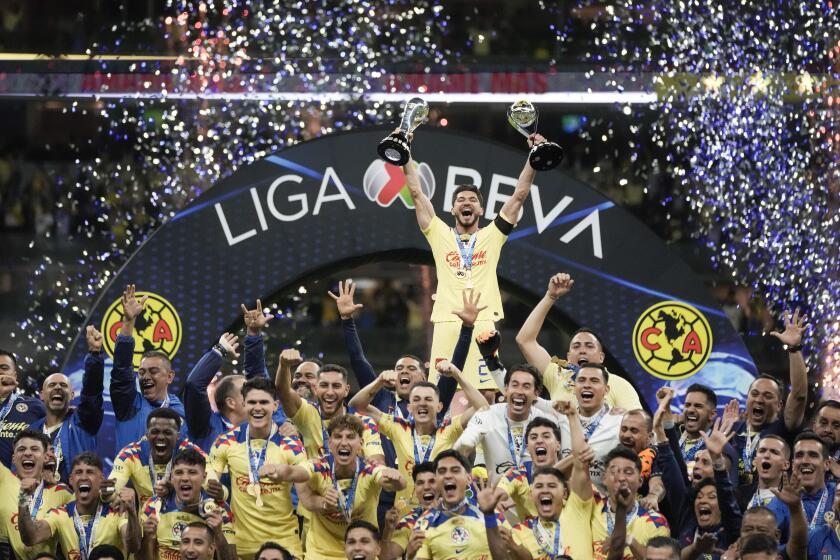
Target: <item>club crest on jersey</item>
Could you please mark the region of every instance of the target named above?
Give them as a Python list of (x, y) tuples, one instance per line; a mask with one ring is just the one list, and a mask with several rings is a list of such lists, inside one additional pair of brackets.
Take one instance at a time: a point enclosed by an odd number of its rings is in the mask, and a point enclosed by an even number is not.
[(465, 527), (459, 526), (453, 529), (451, 533), (451, 541), (455, 544), (463, 544), (468, 542), (470, 538), (469, 531)]
[(19, 403), (15, 405), (15, 407), (16, 411), (20, 413), (24, 413), (28, 411), (29, 407), (27, 403)]
[(187, 527), (187, 523), (182, 521), (178, 521), (173, 524), (172, 529), (172, 533), (174, 538), (180, 541), (182, 533)]

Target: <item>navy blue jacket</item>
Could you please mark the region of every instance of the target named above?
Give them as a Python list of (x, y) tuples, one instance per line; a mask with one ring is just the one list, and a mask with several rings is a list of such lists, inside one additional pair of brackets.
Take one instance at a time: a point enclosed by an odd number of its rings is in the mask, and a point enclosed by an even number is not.
[(32, 423), (45, 416), (45, 408), (40, 399), (19, 394), (13, 394), (0, 402), (0, 411), (9, 402), (9, 398), (15, 397), (15, 401), (5, 417), (0, 423), (0, 460), (7, 468), (12, 469), (13, 440), (18, 433), (30, 427)]
[[(110, 396), (116, 420), (116, 448), (121, 449), (130, 444), (141, 439), (146, 434), (146, 420), (149, 413), (162, 405), (164, 401), (147, 401), (138, 389), (133, 363), (133, 357), (135, 345), (133, 337), (118, 334), (114, 350), (114, 364), (111, 372), (110, 389)], [(168, 406), (184, 418), (185, 413), (184, 406), (178, 397), (170, 393)], [(185, 433), (185, 428), (182, 424), (182, 433)]]
[[(80, 400), (77, 407), (69, 410), (60, 428), (53, 431), (50, 436), (54, 447), (60, 447), (62, 460), (58, 467), (61, 478), (65, 482), (69, 480), (70, 466), (74, 457), (83, 451), (95, 451), (97, 447), (96, 438), (104, 417), (104, 354), (100, 352), (89, 352), (85, 358)], [(42, 418), (31, 425), (34, 430), (42, 431), (46, 418)]]

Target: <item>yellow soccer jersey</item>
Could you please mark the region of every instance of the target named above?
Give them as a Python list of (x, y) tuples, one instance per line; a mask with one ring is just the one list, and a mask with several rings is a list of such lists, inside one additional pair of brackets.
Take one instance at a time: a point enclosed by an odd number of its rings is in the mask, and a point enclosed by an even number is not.
[[(297, 519), (291, 499), (291, 483), (274, 483), (264, 478), (260, 478), (262, 507), (257, 506), (255, 497), (247, 493), (250, 465), (246, 440), (247, 424), (243, 424), (217, 437), (210, 454), (209, 466), (218, 476), (226, 471), (230, 472), (232, 491), (231, 508), (235, 517), (235, 537), (238, 555), (253, 556), (261, 545), (268, 541), (276, 541), (298, 557), (302, 552)], [(303, 464), (306, 459), (304, 450), (298, 438), (288, 438), (276, 432), (269, 441), (264, 464), (279, 464), (296, 465)], [(251, 441), (253, 451), (263, 450), (267, 440), (255, 439)]]
[[(115, 480), (115, 487), (117, 491), (123, 487), (130, 481), (138, 496), (141, 507), (148, 499), (154, 495), (150, 467), (151, 462), (150, 455), (151, 450), (149, 441), (144, 437), (142, 439), (123, 448), (118, 454), (114, 462), (110, 477)], [(206, 458), (208, 456), (201, 449), (188, 440), (181, 438), (173, 452), (173, 458), (179, 451), (190, 448), (196, 450)], [(167, 468), (166, 464), (154, 465), (156, 479), (160, 479), (166, 476)]]
[(579, 517), (579, 512), (563, 511), (561, 515), (559, 524), (550, 522), (538, 523), (535, 517), (515, 526), (512, 531), (514, 541), (528, 550), (534, 560), (552, 560), (558, 555), (565, 554), (577, 560), (593, 560), (592, 550), (591, 531), (589, 525), (589, 519)]
[(527, 462), (519, 467), (514, 467), (507, 470), (497, 483), (498, 487), (503, 489), (514, 502), (517, 516), (521, 522), (537, 515), (537, 511), (536, 506), (531, 496), (531, 489), (530, 484), (532, 477), (532, 462)]
[[(127, 518), (110, 510), (109, 504), (101, 504), (101, 510), (98, 521), (96, 515), (79, 515), (81, 524), (86, 530), (89, 541), (88, 551), (99, 545), (107, 544), (115, 546), (127, 556), (127, 551), (124, 546), (120, 530), (127, 524)], [(63, 507), (52, 509), (48, 512), (44, 520), (48, 523), (54, 537), (57, 537), (65, 556), (69, 560), (77, 560), (81, 559), (80, 546), (80, 537), (75, 528), (74, 521), (76, 502), (72, 501)]]
[(418, 458), (420, 462), (432, 461), (441, 451), (452, 448), (457, 440), (463, 432), (460, 416), (445, 420), (438, 428), (434, 435), (434, 442), (431, 436), (418, 436), (421, 445), (415, 447), (412, 423), (392, 415), (384, 414), (379, 419), (379, 432), (392, 441), (397, 457), (398, 468), (407, 481), (407, 485), (405, 489), (397, 493), (395, 500), (410, 501), (413, 495), (414, 489), (412, 474), (415, 462)]
[(412, 531), (413, 531), (419, 518), (426, 510), (419, 506), (412, 509), (400, 518), (395, 527), (391, 540), (392, 542), (397, 544), (405, 551)]
[[(425, 531), (425, 539), (416, 556), (417, 560), (446, 560), (458, 558), (460, 560), (490, 560), (490, 554), (483, 514), (474, 506), (470, 505), (462, 514), (453, 516), (444, 512), (437, 508), (432, 508), (426, 511), (416, 522), (415, 529)], [(504, 525), (504, 518), (498, 513), (499, 525)]]
[[(605, 560), (608, 552), (607, 541), (614, 523), (614, 515), (608, 511), (608, 501), (596, 493), (592, 499), (584, 501), (572, 492), (563, 511), (580, 518), (588, 513), (591, 521), (593, 556), (596, 560)], [(637, 504), (637, 510), (632, 514), (628, 527), (628, 534), (632, 535), (637, 542), (644, 543), (655, 536), (670, 536), (670, 530), (666, 519), (658, 512), (646, 510)], [(629, 547), (624, 550), (624, 560), (630, 560), (634, 559)]]
[(460, 242), (464, 253), (468, 254), (471, 242), (465, 246), (453, 228), (449, 226), (438, 217), (434, 217), (427, 229), (423, 231), (433, 253), (437, 274), (437, 290), (431, 318), (432, 322), (456, 322), (460, 320), (451, 312), (463, 308), (462, 291), (468, 288), (470, 279), (475, 291), (481, 293), (481, 304), (488, 306), (478, 316), (479, 321), (499, 321), (504, 317), (497, 276), (497, 268), (502, 247), (508, 238), (494, 222), (477, 230), (472, 255), (471, 279), (462, 272)]
[[(173, 493), (164, 498), (154, 497), (147, 500), (142, 509), (139, 522), (142, 527), (146, 520), (154, 514), (158, 519), (158, 526), (156, 534), (157, 544), (156, 560), (181, 560), (179, 551), (182, 532), (191, 522), (204, 521), (196, 512), (181, 511)], [(222, 531), (229, 545), (235, 545), (235, 538), (232, 513), (226, 503), (217, 501), (217, 507), (221, 510), (223, 522)], [(201, 500), (206, 500), (207, 496), (202, 493)]]
[[(318, 407), (303, 399), (301, 406), (295, 415), (290, 419), (299, 431), (305, 447), (307, 458), (311, 460), (316, 459), (327, 452), (324, 448), (324, 442), (329, 422), (324, 422)], [(348, 408), (348, 412), (357, 415), (364, 423), (363, 444), (363, 454), (366, 459), (378, 455), (384, 455), (378, 428), (372, 418), (355, 412)]]
[[(55, 553), (57, 540), (53, 539), (41, 544), (29, 547), (24, 545), (19, 534), (17, 497), (20, 490), (20, 480), (4, 466), (0, 463), (0, 494), (5, 498), (0, 501), (0, 534), (2, 541), (10, 544), (18, 560), (30, 560), (42, 552)], [(30, 512), (35, 512), (35, 520), (44, 520), (49, 509), (58, 508), (73, 500), (73, 496), (69, 488), (61, 484), (44, 484), (39, 496), (38, 490), (30, 503)]]
[[(348, 504), (351, 520), (361, 519), (377, 525), (377, 507), (381, 490), (381, 475), (386, 467), (360, 460), (354, 489), (352, 479), (338, 479), (338, 487), (343, 497), (340, 503)], [(345, 560), (344, 545), (344, 536), (348, 523), (343, 513), (310, 512), (310, 522), (306, 537), (306, 549), (307, 557), (329, 560)], [(315, 493), (322, 495), (335, 485), (331, 456), (322, 456), (317, 459), (308, 461), (307, 465), (311, 474), (309, 486)]]
[[(543, 373), (543, 383), (550, 395), (551, 400), (570, 399), (576, 403), (574, 389), (574, 370), (562, 366), (553, 359)], [(630, 383), (620, 375), (610, 374), (608, 382), (610, 389), (605, 398), (605, 402), (612, 408), (620, 408), (628, 411), (642, 408), (638, 394)]]

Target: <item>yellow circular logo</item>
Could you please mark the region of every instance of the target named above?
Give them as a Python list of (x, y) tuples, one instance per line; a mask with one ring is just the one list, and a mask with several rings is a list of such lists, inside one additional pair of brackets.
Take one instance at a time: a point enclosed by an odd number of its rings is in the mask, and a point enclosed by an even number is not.
[[(148, 296), (143, 312), (136, 318), (134, 335), (135, 343), (133, 362), (135, 368), (139, 367), (143, 352), (154, 350), (163, 352), (172, 360), (179, 348), (182, 335), (182, 327), (180, 318), (173, 305), (164, 298), (154, 293), (137, 291), (135, 296), (139, 299)], [(120, 297), (109, 306), (104, 316), (101, 328), (104, 340), (104, 347), (109, 356), (113, 358), (116, 339), (122, 324), (123, 307)]]
[(677, 380), (689, 377), (701, 369), (708, 359), (713, 344), (711, 328), (705, 316), (693, 306), (677, 301), (663, 301), (647, 309), (638, 320), (633, 331), (633, 348), (635, 356), (645, 370), (656, 377), (666, 380)]

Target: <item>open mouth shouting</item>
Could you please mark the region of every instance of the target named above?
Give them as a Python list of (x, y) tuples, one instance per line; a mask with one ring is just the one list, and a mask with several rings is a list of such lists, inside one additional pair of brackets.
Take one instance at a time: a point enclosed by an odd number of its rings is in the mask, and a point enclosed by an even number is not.
[(355, 560), (366, 560), (367, 558), (367, 556), (365, 554), (361, 553), (357, 553), (352, 555), (352, 559)]
[(30, 475), (33, 473), (36, 467), (36, 462), (31, 459), (23, 459), (20, 464), (21, 464), (21, 470), (24, 472), (20, 474)]
[(252, 409), (249, 414), (249, 417), (251, 421), (258, 424), (267, 417), (267, 412), (263, 409)]
[(49, 403), (52, 408), (62, 408), (67, 401), (64, 391), (59, 389), (52, 392), (49, 397)]
[(694, 429), (698, 428), (700, 419), (699, 415), (695, 412), (685, 412), (684, 416), (685, 420), (685, 424), (686, 428), (690, 429)]
[(467, 222), (471, 221), (475, 214), (474, 209), (470, 206), (465, 205), (461, 208), (459, 212), (459, 217), (460, 215), (462, 221)]
[(321, 405), (322, 411), (327, 413), (331, 413), (337, 410), (340, 405), (340, 399), (335, 395), (323, 395), (321, 398)]
[(398, 375), (398, 386), (403, 392), (407, 392), (411, 385), (411, 375), (407, 373)]
[(764, 405), (760, 404), (754, 404), (750, 410), (750, 417), (753, 422), (757, 424), (764, 422), (766, 417), (767, 409)]
[(86, 499), (90, 497), (92, 493), (92, 485), (89, 481), (85, 481), (78, 484), (77, 495), (79, 498)]
[(537, 504), (539, 512), (542, 514), (547, 515), (551, 513), (554, 505), (554, 501), (553, 496), (549, 493), (543, 493), (538, 496)]
[(593, 391), (587, 389), (583, 389), (580, 393), (579, 398), (582, 404), (588, 405), (592, 403), (594, 399), (595, 395)]
[(451, 503), (457, 500), (457, 484), (452, 481), (445, 481), (442, 486), (443, 492), (443, 496), (446, 501)]
[(541, 465), (545, 463), (548, 458), (548, 448), (542, 445), (539, 445), (534, 448), (532, 455), (534, 462)]
[(520, 395), (516, 395), (510, 397), (510, 405), (514, 412), (521, 413), (525, 411), (527, 404), (527, 399)]
[(140, 383), (140, 387), (141, 391), (144, 396), (148, 396), (155, 392), (155, 384), (153, 380), (147, 378), (145, 379), (141, 379)]
[(711, 506), (705, 504), (701, 504), (697, 506), (696, 513), (698, 524), (701, 526), (708, 526), (713, 524), (712, 518), (713, 514)]
[(770, 471), (772, 467), (771, 463), (767, 461), (764, 461), (760, 463), (759, 468), (759, 472), (762, 474), (766, 474)]
[(422, 494), (422, 501), (423, 505), (429, 505), (433, 503), (435, 499), (435, 494), (432, 492), (426, 492)]
[(816, 471), (813, 465), (807, 464), (803, 464), (799, 466), (799, 472), (803, 481), (809, 481), (813, 478)]

